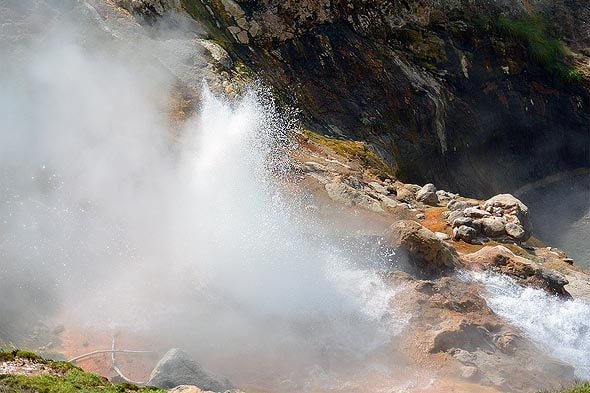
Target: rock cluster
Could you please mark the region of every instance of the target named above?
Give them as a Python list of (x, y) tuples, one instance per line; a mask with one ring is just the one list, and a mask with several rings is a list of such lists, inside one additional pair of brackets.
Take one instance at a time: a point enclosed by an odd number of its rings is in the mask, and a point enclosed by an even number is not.
[(532, 227), (529, 219), (528, 208), (519, 199), (509, 194), (501, 194), (488, 199), (482, 204), (473, 201), (452, 199), (447, 205), (449, 211), (447, 215), (447, 221), (453, 228), (453, 240), (462, 240), (468, 243), (480, 243), (489, 239), (500, 241), (523, 242), (531, 236)]

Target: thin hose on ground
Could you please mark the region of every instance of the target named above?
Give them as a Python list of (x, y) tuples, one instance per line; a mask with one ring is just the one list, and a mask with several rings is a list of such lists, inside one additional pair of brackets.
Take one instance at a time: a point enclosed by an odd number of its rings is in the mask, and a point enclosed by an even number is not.
[(148, 383), (146, 382), (141, 382), (133, 381), (128, 378), (123, 374), (119, 368), (116, 363), (115, 353), (117, 352), (116, 347), (115, 335), (113, 335), (112, 340), (111, 358), (112, 362), (112, 366), (116, 373), (125, 381), (132, 384), (137, 385), (144, 386)]
[(155, 351), (147, 351), (125, 350), (115, 350), (110, 349), (106, 350), (98, 350), (94, 351), (81, 355), (80, 355), (69, 360), (68, 361), (68, 362), (73, 363), (77, 362), (79, 360), (99, 354), (117, 352), (115, 353), (148, 354), (155, 353)]

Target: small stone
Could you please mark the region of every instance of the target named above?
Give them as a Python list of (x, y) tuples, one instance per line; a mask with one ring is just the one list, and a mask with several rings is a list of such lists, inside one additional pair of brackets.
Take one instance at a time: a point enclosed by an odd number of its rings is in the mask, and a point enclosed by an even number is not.
[(399, 201), (408, 203), (412, 203), (415, 199), (415, 195), (409, 190), (405, 188), (401, 188), (397, 190), (397, 192), (396, 199)]
[(572, 265), (574, 264), (574, 260), (571, 258), (567, 258), (563, 259), (563, 261), (571, 265)]
[(387, 189), (381, 184), (377, 182), (369, 182), (368, 185), (374, 190), (384, 195), (388, 195), (389, 193)]
[(524, 240), (526, 232), (525, 231), (521, 226), (514, 223), (507, 223), (505, 227), (505, 230), (508, 235), (513, 238), (520, 241)]
[(473, 217), (474, 218), (479, 218), (488, 217), (491, 215), (487, 211), (473, 207), (469, 207), (463, 210), (463, 212), (465, 216)]
[(422, 189), (422, 187), (418, 185), (414, 184), (405, 184), (403, 187), (407, 189), (413, 193), (415, 194), (416, 193), (421, 189)]
[(468, 226), (472, 226), (473, 220), (472, 218), (466, 217), (459, 217), (452, 221), (452, 227), (459, 227), (464, 225)]
[(242, 31), (237, 34), (237, 38), (240, 43), (247, 44), (249, 43), (249, 36), (247, 31)]
[(476, 206), (477, 206), (477, 204), (472, 202), (463, 201), (452, 199), (454, 200), (449, 201), (447, 205), (447, 209), (455, 211), (460, 210), (464, 210), (469, 207)]
[(238, 19), (237, 18), (236, 22), (239, 27), (243, 29), (248, 29), (248, 25), (247, 21), (245, 17), (243, 17)]
[(461, 217), (465, 217), (462, 210), (456, 210), (454, 211), (450, 211), (447, 217), (447, 221), (450, 223), (452, 223), (457, 219)]
[(401, 205), (396, 202), (396, 201), (386, 196), (383, 196), (380, 198), (383, 205), (387, 208), (393, 209)]
[(425, 214), (423, 213), (417, 213), (416, 216), (419, 219), (425, 219)]
[(456, 240), (462, 240), (468, 243), (471, 243), (477, 236), (477, 232), (475, 229), (465, 225), (461, 226), (453, 229), (453, 238)]
[(443, 240), (447, 240), (451, 239), (451, 236), (445, 233), (441, 232), (435, 232), (435, 236), (439, 239), (445, 241)]
[(255, 21), (251, 21), (250, 23), (250, 27), (249, 32), (252, 37), (256, 37), (259, 34), (260, 30), (260, 25)]

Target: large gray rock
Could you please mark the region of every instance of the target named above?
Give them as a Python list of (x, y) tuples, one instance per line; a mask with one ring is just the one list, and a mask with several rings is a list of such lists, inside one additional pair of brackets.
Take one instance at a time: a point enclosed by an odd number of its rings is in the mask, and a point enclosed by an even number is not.
[(405, 251), (418, 268), (427, 273), (438, 273), (461, 266), (460, 260), (456, 251), (442, 240), (437, 237), (434, 232), (414, 221), (406, 220), (401, 220), (392, 224), (387, 230), (384, 237), (384, 245), (401, 250)]
[(149, 380), (146, 384), (164, 389), (170, 389), (180, 385), (193, 385), (205, 391), (223, 392), (233, 388), (232, 384), (227, 378), (216, 376), (206, 371), (185, 352), (179, 349), (175, 348), (169, 350), (158, 363), (152, 372)]
[(433, 184), (430, 183), (425, 185), (417, 192), (416, 196), (416, 200), (425, 204), (434, 206), (438, 205), (439, 201), (437, 194), (436, 195), (437, 189)]
[(486, 217), (476, 221), (481, 225), (481, 230), (487, 237), (494, 238), (502, 236), (506, 233), (505, 228), (506, 222), (503, 218), (497, 217)]

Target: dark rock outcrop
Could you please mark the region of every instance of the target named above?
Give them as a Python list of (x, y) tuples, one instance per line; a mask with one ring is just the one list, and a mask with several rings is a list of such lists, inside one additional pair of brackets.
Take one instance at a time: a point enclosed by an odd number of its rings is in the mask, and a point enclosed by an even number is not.
[[(523, 184), (561, 170), (590, 165), (589, 105), (587, 58), (583, 49), (590, 41), (583, 27), (590, 17), (582, 0), (567, 2), (536, 2), (527, 8), (517, 1), (485, 2), (437, 2), (429, 0), (406, 2), (331, 0), (290, 2), (275, 0), (234, 1), (183, 0), (184, 7), (196, 18), (207, 19), (213, 34), (274, 86), (285, 101), (301, 107), (308, 125), (324, 133), (369, 142), (391, 166), (401, 180), (422, 183), (432, 182), (441, 187), (476, 196), (482, 196), (516, 188)], [(500, 22), (507, 20), (517, 26), (529, 21), (535, 13), (544, 15), (536, 28), (548, 43), (555, 36), (562, 37), (576, 54), (568, 60), (555, 53), (550, 59), (536, 55), (526, 38), (512, 32)], [(578, 79), (573, 83), (557, 76), (554, 69), (571, 71)]]

